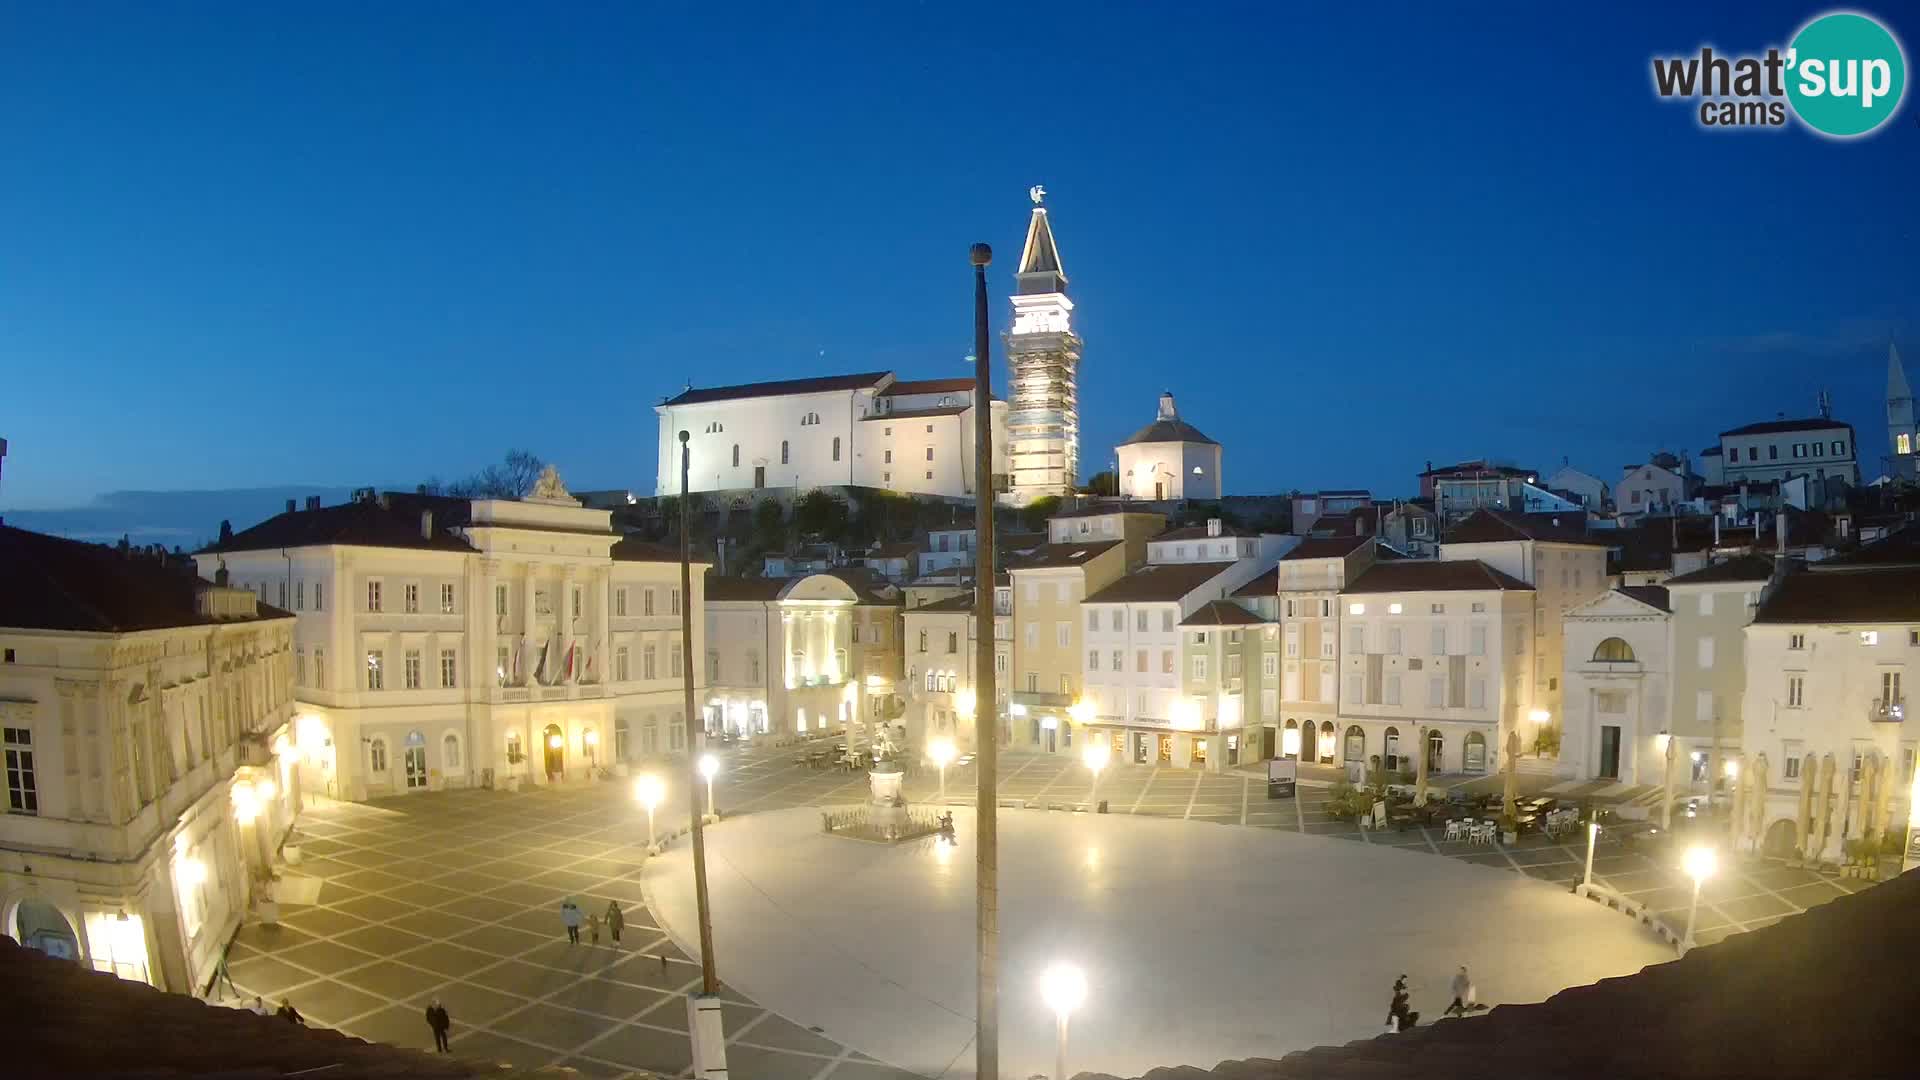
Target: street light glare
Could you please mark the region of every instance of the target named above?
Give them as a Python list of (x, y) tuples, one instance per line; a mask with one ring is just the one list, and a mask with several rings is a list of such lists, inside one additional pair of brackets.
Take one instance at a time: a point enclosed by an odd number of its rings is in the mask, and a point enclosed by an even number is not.
[(636, 799), (650, 810), (659, 804), (664, 794), (664, 784), (658, 776), (651, 774), (646, 774), (635, 779), (634, 792)]
[(1706, 847), (1696, 847), (1687, 851), (1683, 858), (1683, 869), (1697, 884), (1702, 882), (1713, 875), (1716, 869), (1717, 859), (1713, 849)]
[(928, 746), (927, 753), (930, 760), (939, 768), (943, 768), (955, 760), (957, 753), (956, 747), (951, 739), (941, 738), (932, 741)]
[(1083, 762), (1089, 769), (1097, 773), (1108, 763), (1109, 749), (1103, 742), (1086, 746), (1082, 753)]
[(706, 754), (701, 757), (698, 764), (699, 771), (704, 778), (710, 781), (716, 776), (720, 766), (718, 758), (711, 754)]
[(1084, 974), (1078, 967), (1070, 964), (1056, 964), (1046, 969), (1041, 978), (1041, 989), (1043, 1000), (1057, 1015), (1064, 1016), (1078, 1008), (1084, 1000), (1086, 992), (1086, 982)]

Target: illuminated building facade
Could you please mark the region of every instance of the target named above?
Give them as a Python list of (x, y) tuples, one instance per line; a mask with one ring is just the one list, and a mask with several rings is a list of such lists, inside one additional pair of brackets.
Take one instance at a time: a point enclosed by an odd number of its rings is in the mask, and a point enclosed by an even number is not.
[(1078, 448), (1079, 440), (1077, 376), (1083, 343), (1071, 326), (1072, 301), (1066, 296), (1067, 282), (1046, 209), (1042, 204), (1045, 190), (1037, 186), (1031, 192), (1034, 204), (1016, 276), (1012, 325), (1005, 337), (1010, 373), (1007, 427), (1012, 500), (1020, 506), (1042, 497), (1069, 495), (1078, 481)]

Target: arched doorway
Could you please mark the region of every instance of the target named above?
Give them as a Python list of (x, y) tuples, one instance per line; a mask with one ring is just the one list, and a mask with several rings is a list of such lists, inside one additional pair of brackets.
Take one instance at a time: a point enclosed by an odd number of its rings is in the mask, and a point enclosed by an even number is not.
[(1285, 732), (1282, 737), (1282, 748), (1287, 759), (1300, 760), (1308, 751), (1301, 735), (1297, 721), (1289, 718), (1285, 723)]
[(542, 740), (545, 772), (550, 782), (560, 779), (564, 771), (564, 759), (565, 737), (559, 725), (550, 724), (543, 731)]
[(1463, 767), (1465, 771), (1472, 773), (1485, 773), (1488, 768), (1486, 740), (1481, 732), (1470, 732), (1465, 738)]
[(405, 790), (411, 791), (426, 789), (428, 780), (428, 770), (426, 752), (426, 740), (422, 731), (414, 729), (405, 736), (403, 743), (403, 756), (405, 783)]
[(1430, 773), (1442, 772), (1443, 764), (1444, 738), (1438, 730), (1429, 730), (1427, 737), (1426, 751), (1427, 757), (1427, 768)]
[(1320, 727), (1318, 746), (1318, 760), (1323, 764), (1333, 764), (1335, 760), (1336, 744), (1335, 729), (1333, 724), (1329, 721), (1323, 721)]
[(20, 944), (57, 958), (78, 961), (81, 956), (78, 937), (72, 926), (58, 909), (41, 899), (31, 898), (22, 901), (15, 910), (11, 934)]
[(1403, 764), (1400, 755), (1399, 741), (1400, 737), (1397, 727), (1390, 726), (1385, 730), (1383, 742), (1383, 767), (1387, 773), (1399, 773)]
[(1761, 854), (1766, 857), (1779, 858), (1789, 858), (1795, 856), (1798, 846), (1798, 838), (1796, 826), (1792, 820), (1783, 818), (1772, 823), (1765, 832), (1761, 847)]
[(1363, 729), (1356, 725), (1350, 725), (1345, 734), (1343, 753), (1343, 761), (1348, 763), (1365, 760), (1365, 738)]

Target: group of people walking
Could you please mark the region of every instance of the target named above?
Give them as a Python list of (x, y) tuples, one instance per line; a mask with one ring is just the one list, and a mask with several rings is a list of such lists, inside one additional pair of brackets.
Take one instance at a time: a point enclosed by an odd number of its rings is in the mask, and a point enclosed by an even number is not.
[[(1485, 1011), (1488, 1007), (1477, 1002), (1477, 991), (1466, 966), (1462, 965), (1450, 981), (1452, 999), (1443, 1016), (1463, 1016), (1476, 1012)], [(1409, 1030), (1417, 1024), (1420, 1013), (1410, 1010), (1410, 1000), (1407, 988), (1407, 975), (1403, 973), (1394, 981), (1389, 1014), (1386, 1022), (1389, 1033)]]
[(614, 944), (620, 944), (624, 925), (624, 914), (616, 901), (609, 900), (604, 917), (598, 914), (584, 914), (571, 897), (562, 901), (560, 909), (561, 920), (570, 944), (578, 944), (583, 924), (588, 932), (590, 944), (599, 945), (601, 928), (605, 926)]

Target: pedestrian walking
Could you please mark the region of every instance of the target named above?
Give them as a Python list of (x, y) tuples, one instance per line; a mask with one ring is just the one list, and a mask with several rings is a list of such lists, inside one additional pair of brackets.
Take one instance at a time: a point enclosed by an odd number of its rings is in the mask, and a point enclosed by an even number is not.
[(1466, 966), (1462, 965), (1452, 979), (1450, 986), (1453, 998), (1447, 1010), (1448, 1015), (1462, 1015), (1476, 1009), (1476, 990)]
[(609, 900), (605, 918), (612, 942), (616, 945), (620, 943), (624, 924), (624, 916), (616, 900)]
[(582, 921), (582, 914), (572, 899), (568, 897), (561, 905), (560, 914), (570, 944), (578, 944), (580, 937), (579, 931)]
[(287, 998), (283, 998), (275, 1015), (297, 1025), (304, 1025), (304, 1019)]
[(599, 943), (601, 923), (600, 918), (597, 914), (588, 914), (586, 923), (589, 933), (590, 944), (597, 946)]
[(1407, 977), (1404, 973), (1394, 982), (1387, 1025), (1388, 1032), (1402, 1032), (1410, 1029), (1417, 1024), (1419, 1013), (1410, 1010), (1406, 981)]
[(425, 1013), (426, 1019), (433, 1033), (437, 1052), (450, 1052), (449, 1037), (451, 1022), (449, 1014), (439, 999), (436, 997), (431, 999)]

